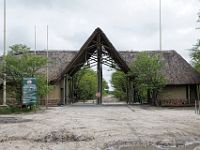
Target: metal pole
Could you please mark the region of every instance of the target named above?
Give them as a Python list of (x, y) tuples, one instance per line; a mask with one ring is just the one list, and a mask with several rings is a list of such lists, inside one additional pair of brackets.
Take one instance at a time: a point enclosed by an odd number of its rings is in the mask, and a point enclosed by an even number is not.
[(161, 0), (159, 0), (159, 46), (161, 52), (162, 50), (162, 7)]
[(3, 55), (4, 61), (3, 60), (4, 66), (4, 72), (3, 87), (3, 105), (6, 105), (6, 75), (5, 70), (6, 72), (6, 67), (5, 56), (7, 55), (6, 46), (6, 0), (4, 0), (4, 55), (3, 53), (4, 57)]
[(36, 26), (35, 24), (34, 33), (34, 48), (35, 52), (34, 52), (36, 56), (36, 49), (37, 47), (36, 48), (37, 44), (36, 46), (37, 42), (36, 44), (37, 40), (36, 42), (37, 35), (37, 31)]
[[(47, 89), (46, 102), (46, 109), (48, 109), (48, 81), (49, 83), (48, 78), (48, 63), (49, 62), (47, 62), (46, 71), (46, 75), (47, 85)], [(48, 61), (48, 25), (47, 26), (47, 47), (46, 54), (47, 60)]]

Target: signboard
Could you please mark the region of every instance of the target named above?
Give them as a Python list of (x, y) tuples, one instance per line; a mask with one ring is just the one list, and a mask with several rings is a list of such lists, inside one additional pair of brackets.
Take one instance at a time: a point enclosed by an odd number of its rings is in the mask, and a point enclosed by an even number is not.
[(36, 78), (23, 78), (22, 87), (23, 92), (22, 99), (22, 103), (25, 105), (29, 105), (36, 104), (37, 100), (37, 89), (36, 82)]

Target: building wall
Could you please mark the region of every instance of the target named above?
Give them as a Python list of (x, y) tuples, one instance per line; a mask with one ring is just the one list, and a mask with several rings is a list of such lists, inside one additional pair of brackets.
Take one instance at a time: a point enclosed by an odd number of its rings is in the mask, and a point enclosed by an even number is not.
[(59, 84), (55, 84), (54, 86), (53, 84), (53, 89), (50, 91), (48, 95), (50, 101), (51, 100), (60, 100), (60, 85)]
[[(48, 96), (49, 100), (49, 105), (54, 105), (54, 106), (58, 104), (63, 104), (70, 103), (65, 101), (65, 97), (67, 94), (66, 88), (65, 87), (64, 78), (58, 82), (57, 83), (53, 85), (53, 89), (49, 92)], [(44, 105), (45, 103), (45, 101), (46, 97), (44, 97), (42, 101), (41, 105)], [(69, 86), (68, 89), (69, 91)]]
[[(52, 85), (52, 89), (51, 90), (48, 94), (48, 101), (49, 105), (57, 105), (60, 101), (61, 100), (60, 95), (60, 83), (55, 83), (57, 84)], [(41, 105), (45, 105), (46, 96), (40, 99), (40, 103)]]
[(182, 85), (184, 86), (166, 86), (158, 95), (158, 100), (160, 101), (161, 105), (180, 106), (186, 104), (187, 104), (188, 100), (187, 101), (186, 86)]

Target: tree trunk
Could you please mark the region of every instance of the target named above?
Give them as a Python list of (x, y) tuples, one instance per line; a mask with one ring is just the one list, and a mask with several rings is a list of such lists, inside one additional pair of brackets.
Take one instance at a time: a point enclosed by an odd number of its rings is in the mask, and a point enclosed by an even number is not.
[(16, 86), (16, 97), (18, 104), (22, 104), (22, 88), (21, 83), (18, 83)]
[(152, 99), (150, 90), (148, 90), (147, 93), (147, 99), (149, 104), (152, 105)]
[(160, 106), (160, 104), (157, 98), (158, 92), (154, 90), (152, 94), (155, 107), (156, 106)]

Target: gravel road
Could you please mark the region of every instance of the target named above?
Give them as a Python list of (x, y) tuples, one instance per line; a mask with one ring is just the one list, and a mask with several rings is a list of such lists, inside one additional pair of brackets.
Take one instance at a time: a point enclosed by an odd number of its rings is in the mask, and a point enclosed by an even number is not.
[(0, 149), (11, 150), (17, 149), (24, 150), (44, 149), (53, 150), (57, 149), (62, 150), (105, 150), (124, 149), (123, 146), (136, 145), (134, 146), (149, 145), (154, 145), (157, 147), (167, 148), (172, 147), (183, 147), (190, 143), (198, 143), (200, 140), (200, 115), (194, 114), (193, 108), (165, 108), (145, 106), (115, 105), (102, 105), (100, 106), (89, 104), (83, 105), (73, 105), (61, 107), (53, 107), (43, 111), (35, 113), (11, 115), (0, 115)]

